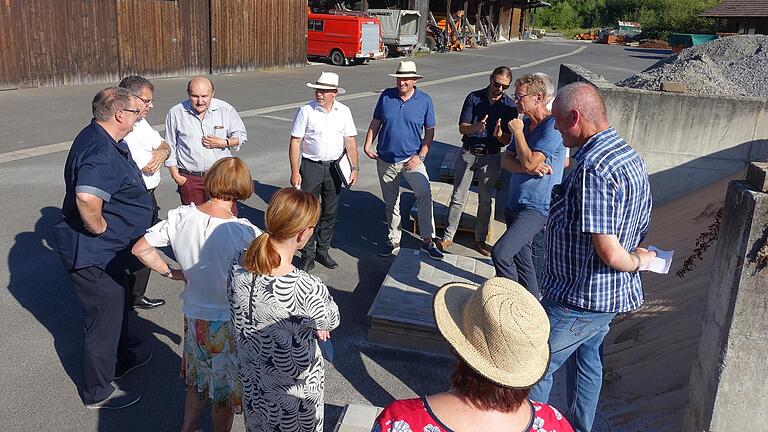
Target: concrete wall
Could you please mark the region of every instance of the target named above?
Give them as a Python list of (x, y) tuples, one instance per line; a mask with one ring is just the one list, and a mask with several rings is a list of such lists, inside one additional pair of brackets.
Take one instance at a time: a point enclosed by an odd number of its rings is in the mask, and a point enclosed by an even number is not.
[(654, 205), (666, 202), (687, 192), (744, 169), (749, 161), (768, 159), (768, 100), (759, 98), (708, 96), (659, 92), (618, 87), (580, 66), (563, 64), (560, 69), (558, 87), (577, 81), (590, 82), (600, 88), (605, 98), (610, 122), (630, 145), (641, 153), (647, 165), (651, 180)]
[(768, 338), (765, 331), (768, 315), (768, 270), (759, 268), (754, 256), (768, 237), (768, 194), (757, 191), (747, 182), (733, 181), (729, 186), (725, 202), (726, 211), (720, 225), (720, 231), (715, 254), (712, 282), (709, 289), (698, 356), (693, 366), (689, 384), (689, 399), (682, 430), (692, 432), (766, 430), (768, 422), (768, 386)]

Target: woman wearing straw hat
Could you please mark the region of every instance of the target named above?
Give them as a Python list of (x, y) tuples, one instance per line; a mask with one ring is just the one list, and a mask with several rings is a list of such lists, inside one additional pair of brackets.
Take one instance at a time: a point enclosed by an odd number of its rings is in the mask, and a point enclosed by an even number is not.
[(320, 203), (314, 195), (291, 187), (279, 190), (272, 198), (265, 213), (265, 232), (254, 241), (245, 252), (236, 257), (230, 278), (229, 295), (240, 379), (243, 390), (243, 410), (247, 432), (283, 431), (302, 432), (323, 432), (324, 364), (317, 341), (330, 339), (330, 332), (339, 325), (339, 311), (325, 285), (320, 279), (294, 267), (291, 262), (296, 251), (305, 246), (312, 234), (320, 214)]
[(527, 399), (530, 387), (540, 380), (546, 371), (549, 360), (548, 334), (549, 322), (546, 314), (536, 298), (520, 285), (506, 278), (492, 278), (480, 286), (457, 282), (445, 285), (436, 293), (433, 308), (438, 329), (452, 347), (457, 361), (450, 379), (452, 388), (446, 392), (414, 399), (398, 400), (385, 407), (373, 427), (374, 432), (402, 431), (425, 432), (524, 431), (573, 432), (567, 420), (553, 407)]

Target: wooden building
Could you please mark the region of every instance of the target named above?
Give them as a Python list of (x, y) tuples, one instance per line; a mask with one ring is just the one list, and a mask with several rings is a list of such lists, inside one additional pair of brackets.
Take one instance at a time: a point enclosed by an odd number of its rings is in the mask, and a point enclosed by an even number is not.
[(106, 82), (114, 82), (129, 74), (139, 74), (152, 78), (204, 74), (213, 74), (304, 65), (306, 58), (307, 0), (1, 0), (0, 12), (0, 89)]
[(701, 17), (716, 18), (716, 31), (728, 33), (749, 34), (768, 34), (768, 0), (723, 0), (717, 6), (700, 14)]

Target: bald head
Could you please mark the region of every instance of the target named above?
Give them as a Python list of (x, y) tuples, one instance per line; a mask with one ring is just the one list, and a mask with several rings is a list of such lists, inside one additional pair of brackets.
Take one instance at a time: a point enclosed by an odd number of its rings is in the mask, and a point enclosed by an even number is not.
[(213, 83), (209, 79), (199, 76), (188, 81), (187, 90), (191, 106), (199, 115), (204, 115), (209, 107), (214, 93)]
[(555, 119), (555, 126), (561, 133), (566, 147), (577, 147), (582, 145), (593, 135), (608, 128), (608, 122), (605, 104), (602, 96), (596, 87), (588, 83), (579, 82), (562, 87), (558, 92), (553, 105), (552, 115)]

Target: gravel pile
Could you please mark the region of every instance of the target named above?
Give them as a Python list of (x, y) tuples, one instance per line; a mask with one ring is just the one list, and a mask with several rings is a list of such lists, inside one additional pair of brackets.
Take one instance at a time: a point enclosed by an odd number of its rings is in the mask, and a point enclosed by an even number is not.
[(682, 82), (686, 84), (686, 92), (691, 93), (718, 95), (768, 97), (768, 35), (741, 35), (722, 38), (703, 45), (688, 48), (679, 53), (659, 62), (642, 72), (617, 83), (618, 86), (653, 90), (660, 90), (662, 82)]

